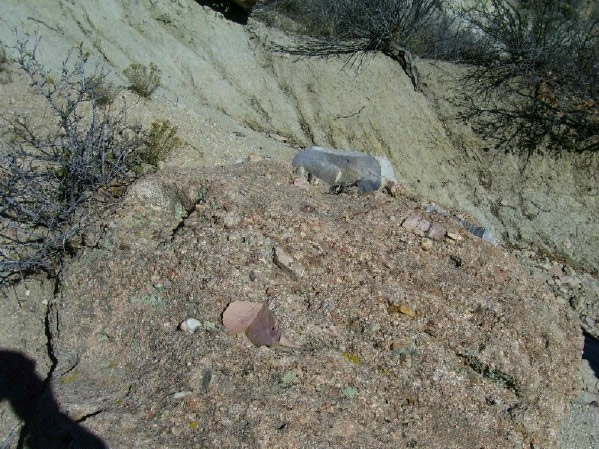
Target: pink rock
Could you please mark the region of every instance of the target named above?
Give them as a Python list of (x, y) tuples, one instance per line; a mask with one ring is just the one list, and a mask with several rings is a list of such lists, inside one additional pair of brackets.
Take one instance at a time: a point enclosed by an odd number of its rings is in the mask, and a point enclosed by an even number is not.
[(509, 272), (505, 269), (504, 268), (499, 266), (495, 266), (493, 270), (494, 272), (494, 276), (495, 282), (500, 283), (502, 283), (506, 281), (509, 277)]
[(439, 224), (435, 223), (436, 224), (432, 224), (432, 225), (428, 231), (428, 237), (434, 240), (442, 240), (446, 237), (447, 231), (445, 227)]
[(425, 233), (429, 230), (431, 226), (431, 222), (414, 215), (407, 218), (403, 221), (401, 226), (410, 232), (420, 236), (425, 236)]
[(293, 185), (298, 187), (305, 188), (309, 188), (310, 186), (310, 184), (306, 178), (302, 177), (295, 177), (293, 181)]
[(235, 335), (244, 332), (250, 341), (257, 346), (278, 344), (281, 337), (281, 330), (273, 315), (266, 304), (256, 303), (245, 301), (233, 301), (223, 313), (223, 324), (230, 335)]

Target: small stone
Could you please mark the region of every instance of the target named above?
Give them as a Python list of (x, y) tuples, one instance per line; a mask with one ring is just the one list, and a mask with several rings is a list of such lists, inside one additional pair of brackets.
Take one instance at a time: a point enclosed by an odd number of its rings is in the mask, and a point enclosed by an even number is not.
[[(552, 283), (557, 286), (558, 286), (558, 287), (562, 285), (562, 283), (561, 279), (557, 278), (555, 278)], [(551, 281), (550, 283), (548, 279), (548, 282), (551, 286)]]
[(547, 271), (551, 272), (549, 273), (555, 277), (560, 277), (564, 274), (561, 263), (557, 265), (553, 266)]
[(226, 229), (230, 229), (236, 227), (241, 222), (241, 218), (236, 214), (232, 212), (226, 214), (223, 218), (223, 222), (224, 226)]
[(455, 232), (448, 232), (447, 235), (448, 238), (455, 241), (462, 241), (463, 239), (463, 238), (459, 233)]
[(505, 269), (504, 268), (499, 266), (495, 266), (493, 269), (494, 276), (495, 282), (500, 283), (502, 283), (506, 281), (509, 277), (509, 272)]
[(193, 394), (191, 391), (181, 391), (173, 394), (173, 398), (176, 399), (182, 399)]
[(562, 285), (566, 285), (572, 287), (570, 288), (579, 289), (581, 286), (581, 281), (575, 277), (571, 276), (562, 276), (561, 281)]
[(249, 278), (251, 281), (255, 281), (257, 277), (256, 273), (252, 269), (249, 274)]
[(194, 318), (188, 318), (179, 324), (179, 329), (184, 332), (190, 335), (194, 333), (196, 329), (202, 326), (201, 322), (198, 320)]
[(247, 160), (249, 162), (259, 162), (263, 160), (263, 157), (262, 157), (257, 154), (253, 152), (248, 155)]
[(303, 166), (298, 166), (294, 171), (294, 173), (296, 177), (303, 177), (305, 178), (309, 175)]
[(556, 295), (556, 301), (558, 304), (565, 305), (568, 303), (567, 299), (563, 296), (562, 295), (558, 295), (557, 297)]
[(421, 241), (421, 246), (424, 251), (428, 251), (432, 249), (433, 247), (433, 241), (430, 239), (426, 238)]
[(302, 265), (297, 262), (293, 257), (288, 254), (280, 247), (276, 247), (273, 251), (274, 255), (273, 260), (276, 265), (283, 270), (297, 278), (301, 278), (304, 274), (305, 271)]
[(432, 225), (428, 231), (428, 236), (430, 239), (437, 240), (439, 241), (444, 239), (447, 233), (447, 231), (445, 227), (439, 224), (436, 223), (432, 224)]
[(407, 368), (411, 368), (413, 365), (413, 357), (411, 353), (407, 352), (405, 353), (400, 354), (400, 361), (403, 367)]
[(571, 307), (575, 310), (578, 310), (583, 304), (583, 299), (579, 296), (574, 296), (570, 298), (570, 303)]
[(28, 297), (30, 296), (31, 292), (31, 290), (27, 289), (25, 292), (25, 296)]
[(304, 188), (306, 189), (310, 187), (310, 183), (308, 181), (305, 177), (295, 177), (293, 181), (293, 185), (297, 187)]
[(391, 305), (387, 308), (387, 312), (390, 314), (395, 314), (400, 313), (410, 317), (413, 318), (416, 316), (416, 312), (410, 307), (406, 305), (402, 304), (398, 306), (396, 305)]
[(410, 232), (420, 236), (424, 236), (426, 232), (430, 229), (432, 223), (428, 220), (423, 219), (417, 216), (410, 216), (402, 222), (401, 226)]
[(400, 182), (396, 181), (391, 181), (386, 184), (385, 188), (387, 193), (394, 198), (407, 193), (407, 189), (406, 189), (405, 185)]
[(413, 318), (416, 316), (416, 312), (410, 307), (406, 305), (403, 304), (399, 306), (399, 312), (412, 318)]
[(391, 343), (389, 347), (391, 351), (398, 351), (407, 347), (409, 345), (405, 342), (399, 341), (395, 341)]
[(593, 318), (589, 317), (586, 317), (585, 321), (587, 325), (591, 328), (595, 328), (596, 324), (596, 322)]

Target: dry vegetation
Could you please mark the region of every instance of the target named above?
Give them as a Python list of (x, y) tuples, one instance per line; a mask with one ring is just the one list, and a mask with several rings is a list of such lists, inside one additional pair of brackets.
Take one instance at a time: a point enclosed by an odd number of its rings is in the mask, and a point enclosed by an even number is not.
[(274, 23), (273, 17), (284, 15), (299, 24), (296, 44), (276, 49), (307, 57), (345, 56), (350, 64), (366, 62), (368, 54), (379, 51), (399, 61), (418, 89), (417, 69), (411, 57), (412, 53), (422, 57), (449, 60), (470, 65), (472, 70), (462, 81), (469, 95), (460, 99), (459, 104), (464, 119), (473, 121), (478, 131), (499, 149), (530, 154), (545, 149), (555, 152), (568, 151), (599, 151), (599, 109), (598, 105), (599, 67), (599, 7), (586, 7), (582, 0), (528, 0), (524, 1), (500, 0), (477, 1), (470, 7), (460, 7), (446, 0), (298, 0), (264, 0), (253, 13), (258, 19)]
[[(168, 123), (154, 124), (148, 133), (126, 122), (126, 110), (110, 108), (117, 89), (107, 81), (108, 73), (99, 67), (90, 68), (87, 59), (88, 55), (79, 50), (72, 51), (63, 63), (63, 68), (58, 75), (51, 72), (39, 62), (39, 37), (32, 41), (20, 40), (16, 48), (18, 65), (27, 74), (33, 90), (46, 101), (53, 118), (53, 129), (47, 134), (37, 130), (27, 118), (20, 117), (8, 123), (12, 131), (1, 144), (0, 159), (0, 196), (2, 224), (0, 228), (0, 285), (17, 280), (30, 273), (40, 270), (54, 276), (60, 272), (64, 256), (72, 253), (83, 243), (81, 234), (95, 223), (102, 212), (115, 205), (124, 188), (139, 176), (143, 162), (154, 165), (179, 143), (175, 127), (170, 127)], [(148, 94), (157, 86), (157, 68), (150, 68), (148, 77), (140, 76), (136, 79)]]

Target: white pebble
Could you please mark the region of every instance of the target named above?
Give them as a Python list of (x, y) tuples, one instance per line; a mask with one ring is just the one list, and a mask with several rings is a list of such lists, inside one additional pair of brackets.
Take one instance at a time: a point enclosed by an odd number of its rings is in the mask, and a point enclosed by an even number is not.
[(173, 395), (174, 400), (175, 399), (181, 399), (192, 394), (194, 394), (190, 391), (183, 391), (175, 393)]
[(201, 326), (201, 322), (194, 318), (189, 318), (180, 323), (179, 328), (180, 330), (185, 332), (188, 334), (193, 334), (197, 328)]

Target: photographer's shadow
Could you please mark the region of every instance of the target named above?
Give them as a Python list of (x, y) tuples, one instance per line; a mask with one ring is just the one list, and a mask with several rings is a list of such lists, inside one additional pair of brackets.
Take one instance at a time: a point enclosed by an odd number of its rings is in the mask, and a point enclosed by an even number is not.
[(16, 351), (0, 349), (0, 402), (8, 400), (15, 412), (24, 423), (19, 437), (18, 448), (26, 447), (33, 449), (107, 449), (107, 445), (99, 438), (61, 412), (52, 392), (52, 388), (43, 381), (35, 372), (35, 361)]
[(584, 343), (583, 358), (587, 360), (589, 364), (595, 375), (595, 377), (599, 379), (599, 341), (588, 334), (584, 331)]

